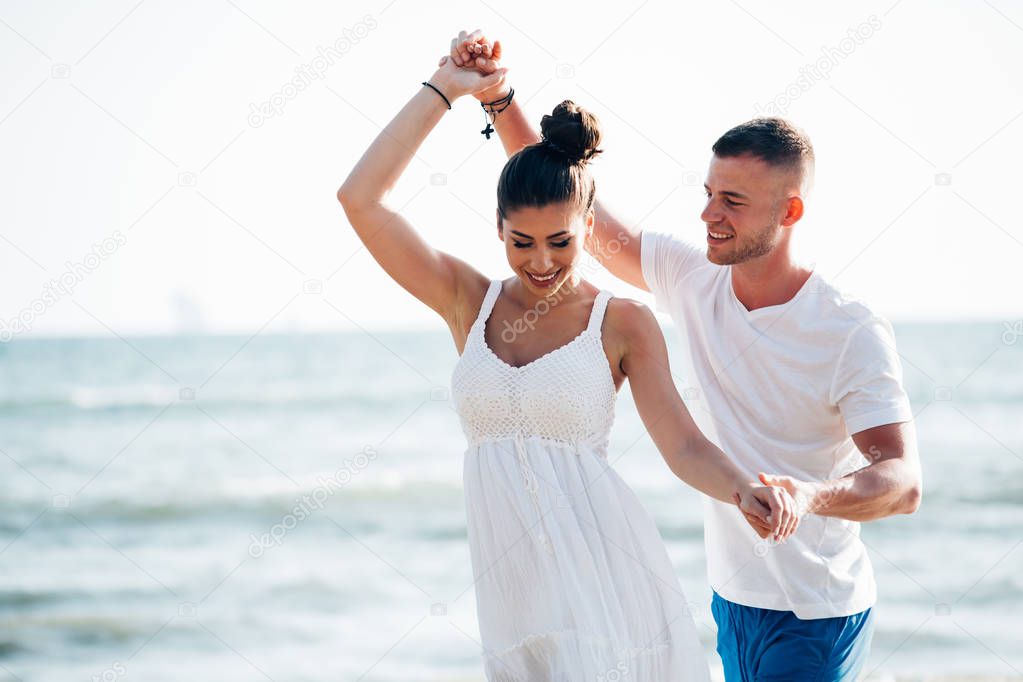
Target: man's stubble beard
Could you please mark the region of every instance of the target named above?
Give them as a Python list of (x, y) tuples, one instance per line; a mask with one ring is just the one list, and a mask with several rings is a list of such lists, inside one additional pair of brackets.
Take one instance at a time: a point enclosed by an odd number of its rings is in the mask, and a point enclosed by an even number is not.
[[(718, 254), (721, 259), (714, 259), (712, 250), (708, 247), (707, 258), (717, 265), (733, 265), (741, 263), (769, 254), (776, 247), (781, 230), (777, 227), (778, 221), (776, 216), (772, 216), (770, 224), (746, 239), (740, 244), (736, 241), (736, 248), (726, 254)], [(733, 239), (739, 240), (739, 236), (737, 235)]]

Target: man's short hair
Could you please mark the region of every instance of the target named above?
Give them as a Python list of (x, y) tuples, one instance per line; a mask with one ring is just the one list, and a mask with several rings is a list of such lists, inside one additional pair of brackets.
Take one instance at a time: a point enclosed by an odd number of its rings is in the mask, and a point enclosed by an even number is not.
[(726, 132), (714, 143), (712, 150), (715, 155), (721, 158), (737, 157), (748, 153), (772, 166), (802, 171), (801, 184), (808, 185), (812, 181), (814, 162), (814, 154), (812, 145), (806, 133), (785, 119), (777, 117), (764, 117), (754, 119), (736, 126)]

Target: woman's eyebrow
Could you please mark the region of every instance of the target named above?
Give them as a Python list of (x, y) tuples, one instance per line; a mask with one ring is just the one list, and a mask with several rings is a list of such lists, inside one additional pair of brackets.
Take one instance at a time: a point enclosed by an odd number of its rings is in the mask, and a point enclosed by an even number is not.
[[(532, 236), (513, 230), (512, 229), (511, 233), (532, 241), (533, 237)], [(569, 234), (569, 231), (563, 230), (556, 233), (551, 234), (547, 236), (547, 239), (557, 237), (562, 235)]]

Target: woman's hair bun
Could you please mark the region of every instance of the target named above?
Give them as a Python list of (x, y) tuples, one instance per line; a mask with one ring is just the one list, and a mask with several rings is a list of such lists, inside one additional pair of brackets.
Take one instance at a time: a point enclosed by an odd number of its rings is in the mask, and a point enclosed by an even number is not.
[(587, 162), (602, 151), (598, 147), (601, 140), (600, 122), (595, 115), (579, 106), (569, 99), (556, 106), (551, 115), (544, 115), (541, 121), (541, 145), (566, 157), (572, 164), (581, 164)]

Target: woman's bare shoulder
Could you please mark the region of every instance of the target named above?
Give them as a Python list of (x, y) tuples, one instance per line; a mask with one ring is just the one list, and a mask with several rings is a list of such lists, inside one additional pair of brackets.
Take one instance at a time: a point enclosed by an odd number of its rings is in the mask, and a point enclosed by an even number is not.
[(608, 302), (606, 314), (608, 321), (624, 332), (633, 333), (648, 333), (652, 326), (659, 330), (659, 326), (653, 312), (646, 304), (634, 299), (614, 296)]
[(620, 297), (614, 297), (609, 300), (606, 313), (606, 329), (610, 331), (621, 345), (622, 350), (630, 348), (644, 347), (649, 348), (652, 342), (655, 346), (663, 343), (663, 333), (654, 313), (647, 305), (635, 299)]
[(456, 276), (456, 285), (454, 311), (454, 317), (448, 322), (459, 353), (463, 350), (466, 338), (480, 311), (491, 281), (488, 277), (474, 268), (470, 266), (460, 269)]

